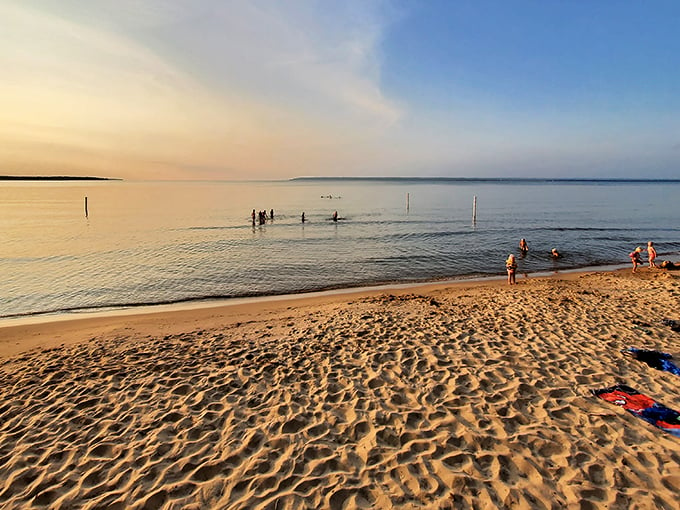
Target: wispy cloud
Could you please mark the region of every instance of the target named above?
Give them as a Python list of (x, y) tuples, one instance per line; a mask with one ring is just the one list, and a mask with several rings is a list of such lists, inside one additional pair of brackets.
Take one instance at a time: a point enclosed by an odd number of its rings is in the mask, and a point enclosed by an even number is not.
[[(201, 11), (173, 23), (168, 54), (184, 56), (183, 64), (219, 90), (255, 96), (265, 102), (293, 106), (302, 113), (317, 114), (324, 111), (344, 115), (365, 115), (365, 119), (392, 123), (400, 117), (400, 108), (395, 102), (385, 97), (380, 88), (380, 42), (388, 19), (380, 8), (383, 2), (353, 1), (340, 3), (318, 2), (232, 2), (214, 2)], [(203, 29), (201, 37), (195, 37), (196, 24)]]
[(90, 130), (113, 133), (137, 125), (143, 130), (159, 128), (163, 124), (156, 121), (156, 115), (167, 121), (178, 120), (170, 107), (184, 92), (195, 87), (188, 77), (165, 62), (151, 51), (134, 41), (112, 32), (107, 32), (48, 13), (25, 7), (5, 4), (0, 7), (0, 16), (2, 20), (0, 64), (7, 72), (0, 84), (3, 120), (7, 123), (35, 124), (37, 128), (50, 126), (67, 131)]
[[(178, 167), (242, 167), (247, 171), (289, 172), (291, 167), (307, 164), (319, 165), (323, 159), (314, 147), (330, 152), (340, 136), (356, 139), (363, 128), (369, 134), (393, 126), (403, 114), (400, 105), (383, 94), (380, 82), (380, 42), (389, 20), (383, 1), (316, 2), (166, 1), (101, 0), (97, 2), (70, 0), (11, 0), (0, 5), (0, 66), (6, 71), (0, 84), (0, 136), (16, 142), (17, 152), (28, 143), (67, 147), (59, 153), (75, 154), (79, 145), (89, 154), (106, 145), (108, 158), (174, 161)], [(298, 140), (305, 139), (311, 150), (305, 155)]]

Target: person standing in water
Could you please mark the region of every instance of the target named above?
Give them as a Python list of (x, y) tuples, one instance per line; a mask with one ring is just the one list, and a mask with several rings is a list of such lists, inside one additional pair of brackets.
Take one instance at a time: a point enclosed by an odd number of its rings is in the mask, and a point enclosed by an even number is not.
[(508, 284), (512, 285), (516, 283), (516, 277), (517, 263), (514, 255), (510, 253), (506, 261), (506, 268), (508, 275)]
[(304, 223), (305, 223), (305, 212), (302, 212), (301, 217), (301, 222)]
[(339, 221), (338, 220), (338, 214), (336, 210), (333, 214), (332, 219), (335, 222)]
[(523, 238), (522, 238), (519, 243), (519, 248), (522, 255), (523, 257), (527, 253), (529, 249), (526, 240)]

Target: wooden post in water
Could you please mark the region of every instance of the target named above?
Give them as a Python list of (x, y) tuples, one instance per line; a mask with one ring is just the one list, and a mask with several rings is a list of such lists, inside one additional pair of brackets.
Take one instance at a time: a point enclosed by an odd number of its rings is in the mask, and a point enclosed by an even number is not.
[(410, 207), (410, 193), (407, 193), (407, 211), (409, 211)]
[(86, 195), (84, 201), (85, 215), (87, 219), (88, 217), (88, 198)]
[(477, 207), (477, 198), (475, 195), (473, 199), (473, 204), (472, 221), (473, 225), (476, 225)]

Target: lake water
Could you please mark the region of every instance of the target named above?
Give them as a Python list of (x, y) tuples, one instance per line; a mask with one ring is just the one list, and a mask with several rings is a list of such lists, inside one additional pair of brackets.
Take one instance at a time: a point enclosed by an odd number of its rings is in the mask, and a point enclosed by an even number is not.
[[(424, 180), (379, 181), (316, 180), (264, 182), (0, 182), (0, 317), (213, 298), (280, 294), (398, 282), (411, 282), (505, 274), (504, 261), (510, 251), (516, 253), (519, 238), (526, 238), (531, 250), (519, 263), (519, 274), (629, 262), (628, 253), (636, 246), (654, 240), (660, 259), (677, 260), (680, 252), (680, 183), (469, 182)], [(250, 216), (252, 209), (275, 210), (275, 219), (253, 227)], [(554, 262), (548, 254), (554, 246), (565, 256)], [(473, 197), (477, 195), (477, 222), (472, 224)], [(336, 223), (329, 218), (336, 209), (341, 219)], [(84, 196), (88, 197), (88, 218), (84, 213)], [(300, 215), (304, 210), (308, 222), (301, 224)]]

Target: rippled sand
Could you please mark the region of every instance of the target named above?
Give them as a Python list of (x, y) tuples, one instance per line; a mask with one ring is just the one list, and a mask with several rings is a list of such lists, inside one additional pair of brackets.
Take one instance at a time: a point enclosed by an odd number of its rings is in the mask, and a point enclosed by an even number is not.
[[(680, 279), (675, 275), (647, 270), (632, 276), (629, 271), (575, 275), (561, 279), (524, 279), (515, 287), (491, 283), (347, 297), (314, 303), (297, 301), (234, 311), (199, 310), (182, 315), (164, 314), (97, 323), (53, 324), (18, 330), (0, 329), (5, 346), (21, 346), (21, 338), (41, 338), (50, 346), (5, 357), (0, 364), (0, 508), (270, 508), (677, 508), (680, 491), (680, 440), (589, 394), (589, 390), (623, 381), (675, 409), (680, 409), (679, 378), (620, 355), (620, 349), (630, 346), (659, 349), (679, 355), (680, 335), (661, 322), (662, 318), (680, 319)], [(88, 341), (51, 346), (50, 335), (59, 342), (87, 337)]]

